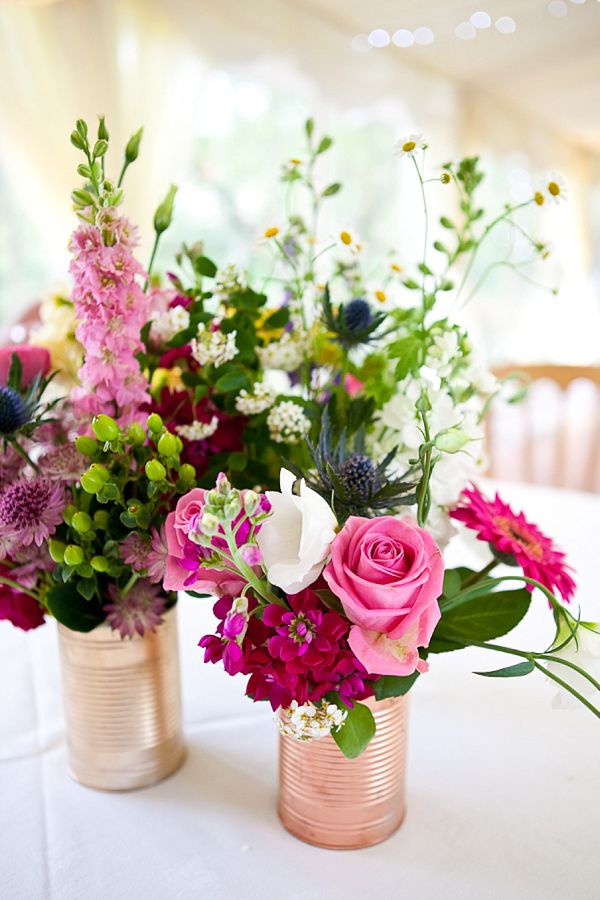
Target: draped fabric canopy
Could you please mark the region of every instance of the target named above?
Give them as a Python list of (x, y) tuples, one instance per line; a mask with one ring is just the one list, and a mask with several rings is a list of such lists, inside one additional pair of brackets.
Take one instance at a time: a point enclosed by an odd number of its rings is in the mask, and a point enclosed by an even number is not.
[[(252, 106), (252, 81), (267, 84), (289, 96), (289, 111), (279, 115), (292, 130), (306, 110), (327, 126), (384, 120), (397, 131), (422, 130), (444, 156), (481, 149), (499, 157), (511, 156), (511, 166), (561, 170), (569, 182), (571, 205), (561, 224), (572, 232), (562, 268), (583, 315), (598, 314), (587, 274), (597, 264), (590, 236), (600, 145), (600, 55), (594, 52), (600, 35), (600, 3), (566, 3), (568, 16), (551, 17), (545, 0), (482, 0), (493, 23), (471, 40), (460, 41), (453, 30), (473, 13), (473, 3), (430, 0), (424, 2), (313, 0), (252, 0), (251, 4), (232, 0), (65, 0), (35, 3), (0, 0), (0, 75), (4, 88), (0, 95), (0, 189), (12, 189), (11, 214), (25, 212), (38, 238), (44, 276), (58, 278), (65, 267), (65, 241), (74, 221), (69, 202), (78, 156), (66, 139), (77, 117), (105, 113), (114, 144), (121, 145), (138, 125), (145, 124), (144, 150), (128, 182), (127, 212), (138, 222), (150, 222), (156, 203), (171, 182), (197, 166), (198, 137), (220, 133), (223, 109), (215, 92), (215, 73), (236, 73), (248, 80), (247, 103)], [(415, 31), (419, 27), (432, 29), (434, 43), (403, 48), (393, 45), (368, 49), (367, 36), (374, 29)], [(492, 24), (500, 17), (513, 17), (517, 31), (505, 35)], [(286, 148), (267, 148), (265, 158), (279, 159)], [(249, 115), (243, 96), (235, 115)], [(151, 236), (148, 227), (142, 232), (147, 246)], [(275, 140), (286, 142), (280, 129)]]

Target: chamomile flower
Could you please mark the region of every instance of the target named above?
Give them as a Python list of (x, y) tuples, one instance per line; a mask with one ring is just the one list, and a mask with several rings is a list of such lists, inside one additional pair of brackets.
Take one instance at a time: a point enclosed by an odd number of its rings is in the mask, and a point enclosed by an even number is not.
[(422, 134), (411, 134), (400, 139), (396, 144), (396, 153), (400, 158), (405, 156), (410, 157), (415, 156), (418, 151), (426, 149), (428, 145), (424, 142)]
[(567, 198), (567, 188), (565, 180), (560, 175), (552, 174), (545, 186), (544, 193), (549, 202), (559, 203)]
[(339, 234), (339, 240), (343, 246), (347, 248), (354, 253), (360, 253), (364, 248), (364, 244), (355, 230), (342, 230)]

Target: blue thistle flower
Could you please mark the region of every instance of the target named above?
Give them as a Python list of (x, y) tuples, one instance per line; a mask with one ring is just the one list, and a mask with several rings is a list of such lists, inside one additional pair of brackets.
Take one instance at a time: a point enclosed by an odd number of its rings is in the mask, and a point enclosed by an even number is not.
[(355, 298), (345, 305), (343, 309), (344, 323), (348, 331), (352, 334), (356, 334), (365, 330), (371, 323), (373, 318), (371, 308), (367, 301), (361, 298)]
[(0, 434), (5, 435), (13, 434), (29, 421), (31, 417), (31, 411), (30, 407), (23, 397), (15, 390), (5, 385), (0, 385)]
[(381, 486), (381, 478), (373, 461), (370, 457), (360, 454), (354, 454), (346, 459), (342, 464), (339, 470), (339, 477), (348, 493), (356, 495), (366, 500), (376, 492)]

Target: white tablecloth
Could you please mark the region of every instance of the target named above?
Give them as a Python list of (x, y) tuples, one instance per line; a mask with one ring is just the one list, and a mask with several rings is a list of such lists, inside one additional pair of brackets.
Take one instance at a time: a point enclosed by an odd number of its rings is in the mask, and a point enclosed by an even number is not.
[[(188, 760), (177, 774), (153, 788), (126, 794), (103, 794), (79, 786), (67, 777), (56, 642), (53, 623), (26, 635), (0, 621), (0, 897), (4, 900), (196, 900), (271, 900), (356, 900), (371, 896), (377, 900), (493, 900), (597, 900), (600, 896), (600, 727), (587, 710), (552, 710), (554, 688), (535, 674), (519, 680), (482, 679), (470, 673), (475, 669), (496, 668), (509, 660), (480, 650), (437, 656), (412, 695), (407, 817), (400, 831), (387, 843), (359, 852), (322, 851), (297, 841), (280, 827), (275, 810), (277, 783), (277, 737), (269, 709), (243, 699), (242, 682), (203, 662), (196, 641), (214, 626), (208, 603), (184, 597), (180, 604), (180, 631)], [(504, 497), (522, 507), (566, 549), (578, 575), (578, 600), (588, 618), (600, 619), (600, 501), (594, 496), (513, 485), (501, 487)], [(540, 650), (553, 631), (546, 603), (540, 596), (520, 637), (525, 644), (531, 636)]]

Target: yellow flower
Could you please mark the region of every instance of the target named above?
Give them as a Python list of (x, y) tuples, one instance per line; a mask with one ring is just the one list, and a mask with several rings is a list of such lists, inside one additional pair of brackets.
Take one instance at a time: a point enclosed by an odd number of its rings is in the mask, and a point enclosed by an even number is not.
[(275, 226), (271, 226), (264, 231), (264, 237), (268, 239), (276, 236), (279, 232), (279, 228)]
[(302, 161), (299, 159), (293, 158), (290, 160), (290, 164), (294, 166), (297, 166), (302, 164)]
[(402, 273), (403, 269), (399, 264), (395, 263), (391, 263), (390, 267), (393, 272), (398, 273)]
[(346, 230), (341, 231), (339, 236), (341, 241), (345, 246), (349, 247), (352, 252), (357, 253), (363, 249), (363, 245), (357, 233), (353, 234)]
[(451, 175), (447, 172), (445, 172), (440, 176), (440, 180), (442, 184), (446, 184), (450, 183), (451, 179)]
[(180, 390), (184, 387), (182, 379), (182, 369), (177, 366), (170, 369), (162, 368), (157, 368), (153, 374), (151, 385), (152, 392), (158, 392), (166, 386), (171, 393)]
[(384, 291), (380, 289), (378, 289), (374, 291), (375, 298), (379, 301), (379, 302), (384, 303), (387, 299), (386, 295)]
[(350, 233), (346, 231), (341, 231), (340, 234), (340, 239), (345, 245), (349, 246), (352, 242), (352, 237)]
[(540, 191), (536, 191), (533, 198), (535, 202), (538, 206), (542, 206), (544, 204), (545, 200), (542, 192)]

